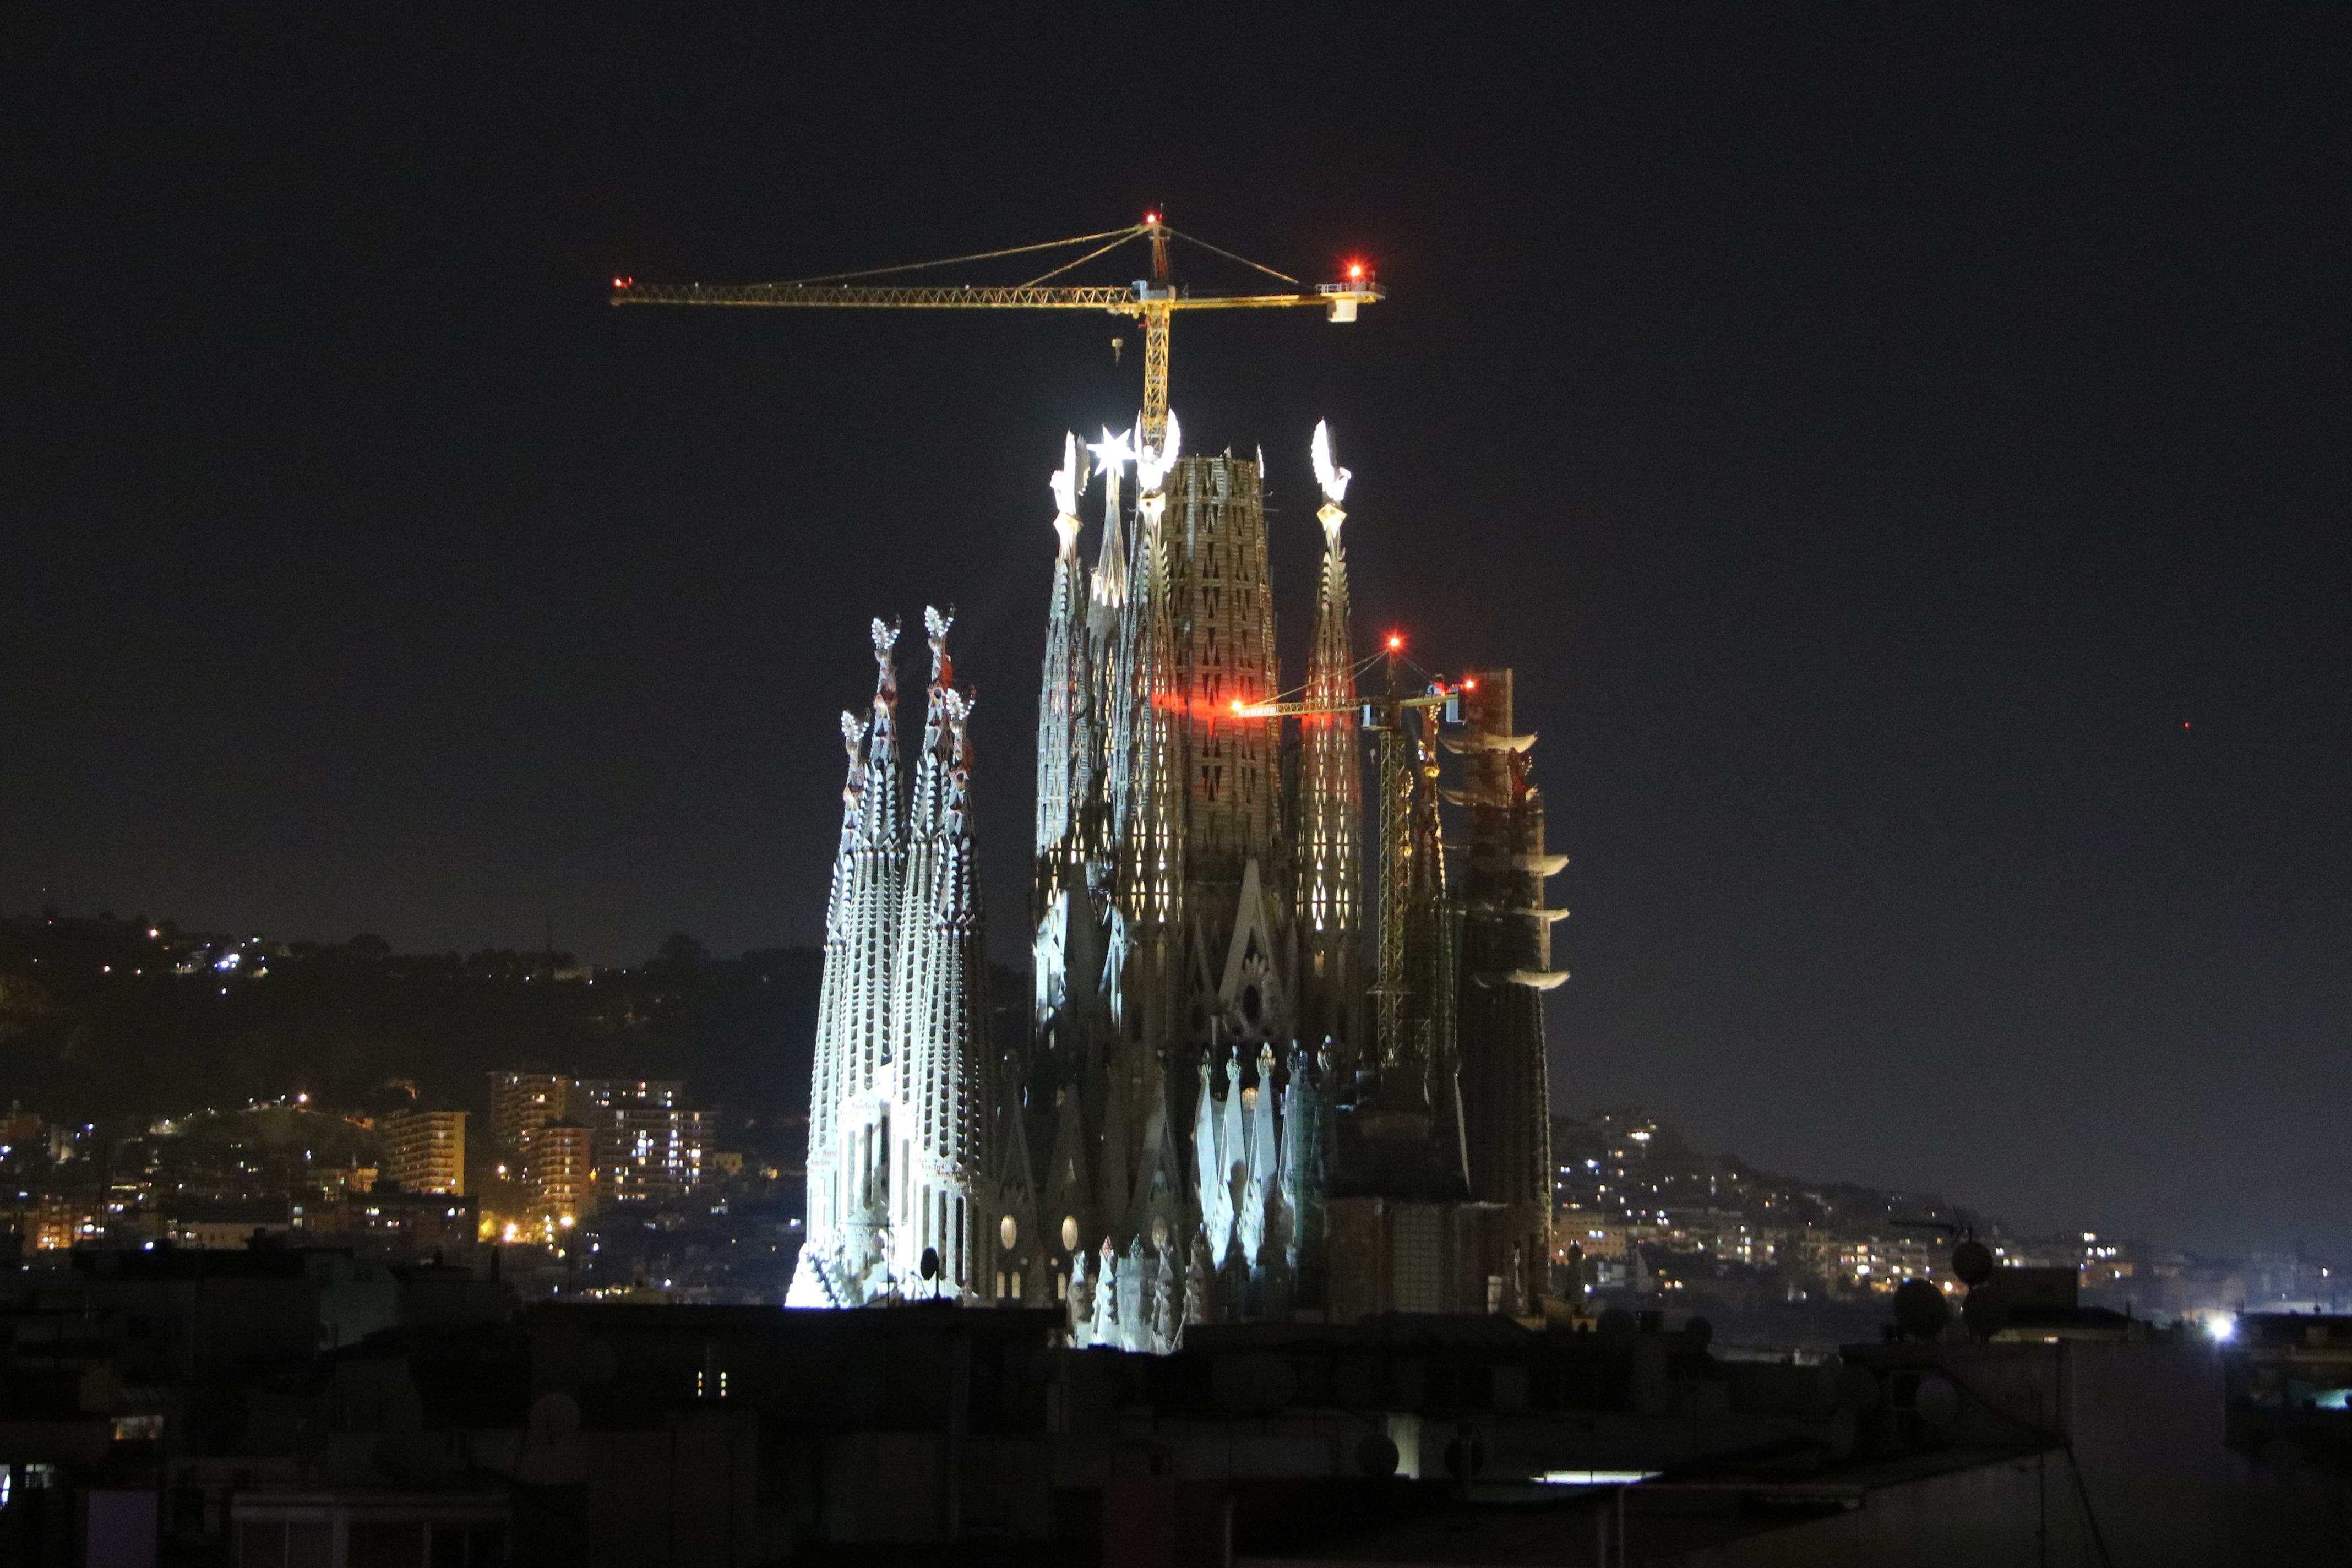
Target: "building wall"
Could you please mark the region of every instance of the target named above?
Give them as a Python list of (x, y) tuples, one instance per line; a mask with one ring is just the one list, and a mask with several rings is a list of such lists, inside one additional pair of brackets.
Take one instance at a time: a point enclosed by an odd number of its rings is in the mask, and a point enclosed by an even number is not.
[(504, 1179), (529, 1181), (530, 1148), (535, 1131), (568, 1116), (576, 1089), (575, 1081), (566, 1075), (507, 1071), (490, 1074), (490, 1156)]
[(594, 1178), (593, 1135), (591, 1129), (572, 1121), (542, 1125), (534, 1135), (530, 1163), (530, 1184), (534, 1205), (541, 1214), (578, 1216), (593, 1212), (594, 1205)]
[(465, 1190), (467, 1112), (421, 1110), (396, 1112), (383, 1120), (383, 1128), (386, 1151), (384, 1174), (408, 1192), (462, 1195)]

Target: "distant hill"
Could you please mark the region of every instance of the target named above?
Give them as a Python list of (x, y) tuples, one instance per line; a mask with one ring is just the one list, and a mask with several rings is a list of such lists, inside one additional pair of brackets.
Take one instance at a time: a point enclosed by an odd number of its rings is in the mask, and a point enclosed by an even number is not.
[[(562, 953), (396, 954), (373, 936), (330, 943), (208, 936), (163, 922), (50, 916), (0, 922), (0, 1100), (16, 1100), (54, 1121), (145, 1120), (308, 1094), (313, 1105), (375, 1112), (417, 1102), (486, 1112), (488, 1072), (528, 1068), (588, 1076), (685, 1079), (691, 1101), (721, 1113), (722, 1136), (742, 1133), (780, 1159), (797, 1159), (804, 1120), (823, 953), (816, 948), (763, 950), (721, 960), (682, 935), (638, 967), (586, 969)], [(1006, 973), (995, 984), (1018, 1023), (1018, 984)]]

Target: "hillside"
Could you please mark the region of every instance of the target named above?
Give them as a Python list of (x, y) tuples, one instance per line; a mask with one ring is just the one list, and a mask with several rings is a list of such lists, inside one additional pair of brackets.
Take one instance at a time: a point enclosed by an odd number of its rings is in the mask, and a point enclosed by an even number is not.
[[(418, 1102), (485, 1111), (487, 1073), (533, 1068), (583, 1076), (684, 1079), (692, 1102), (723, 1112), (720, 1131), (793, 1160), (804, 1116), (822, 957), (818, 949), (767, 950), (717, 959), (683, 936), (635, 968), (586, 970), (562, 953), (398, 954), (372, 936), (324, 943), (186, 933), (168, 922), (51, 915), (0, 923), (0, 1099), (17, 1100), (55, 1122), (126, 1121), (309, 1095), (310, 1104), (372, 1112)], [(1018, 999), (1008, 977), (999, 978), (999, 995)]]

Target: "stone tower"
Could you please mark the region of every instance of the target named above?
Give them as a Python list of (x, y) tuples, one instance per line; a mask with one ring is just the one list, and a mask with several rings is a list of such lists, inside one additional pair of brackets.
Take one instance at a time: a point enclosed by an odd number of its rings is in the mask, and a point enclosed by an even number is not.
[[(981, 1226), (992, 1222), (995, 1086), (986, 1033), (985, 965), (970, 805), (969, 694), (954, 685), (944, 615), (926, 610), (932, 668), (911, 799), (904, 799), (897, 742), (896, 627), (873, 623), (877, 686), (868, 720), (843, 716), (849, 757), (843, 826), (830, 903), (811, 1096), (807, 1230), (786, 1300), (790, 1306), (848, 1308), (919, 1289), (967, 1298), (982, 1295)], [(936, 1256), (938, 1279), (917, 1285), (926, 1251)]]

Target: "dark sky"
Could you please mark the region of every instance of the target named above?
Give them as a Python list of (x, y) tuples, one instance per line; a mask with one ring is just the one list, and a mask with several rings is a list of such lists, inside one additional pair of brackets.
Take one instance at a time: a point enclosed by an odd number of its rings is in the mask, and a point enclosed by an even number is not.
[(1138, 385), (1097, 318), (610, 310), (605, 280), (783, 278), (1114, 227), (1162, 203), (1178, 226), (1312, 279), (1360, 250), (1393, 294), (1344, 330), (1303, 310), (1180, 321), (1172, 396), (1194, 447), (1268, 452), (1288, 668), (1299, 668), (1315, 546), (1306, 437), (1326, 416), (1348, 464), (1360, 635), (1401, 626), (1431, 665), (1513, 664), (1567, 873), (1553, 1051), (1562, 1107), (1639, 1102), (1775, 1167), (1937, 1189), (2033, 1226), (2081, 1225), (2195, 1247), (2352, 1246), (2344, 1129), (2352, 1106), (2352, 658), (2347, 658), (2348, 32), (2329, 10), (2116, 8), (2105, 22), (1970, 7), (1553, 6), (1434, 28), (1435, 8), (999, 10), (970, 26), (868, 6), (827, 35), (803, 8), (465, 9), (18, 9), (2, 65), (5, 413), (0, 423), (0, 908), (139, 910), (288, 937), (377, 931), (404, 948), (557, 945), (628, 963), (678, 928), (725, 952), (816, 934), (840, 781), (834, 713), (866, 695), (865, 618), (956, 602), (961, 670), (975, 682), (995, 947), (1019, 952), (1034, 708), (1060, 434), (1131, 418)]

